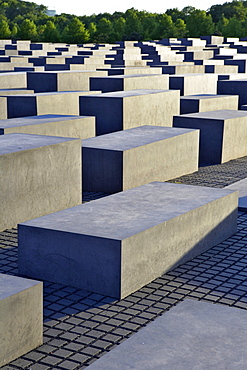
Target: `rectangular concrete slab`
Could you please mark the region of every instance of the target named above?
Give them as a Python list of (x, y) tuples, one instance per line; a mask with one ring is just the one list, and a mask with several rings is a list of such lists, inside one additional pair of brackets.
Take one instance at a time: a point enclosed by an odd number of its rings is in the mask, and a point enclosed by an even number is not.
[(85, 139), (95, 136), (95, 117), (84, 116), (68, 115), (63, 115), (47, 114), (49, 115), (31, 116), (1, 120), (0, 121), (0, 134), (19, 133), (31, 134), (44, 135), (65, 137), (69, 137)]
[(169, 75), (169, 89), (176, 90), (180, 90), (180, 95), (183, 96), (187, 95), (204, 94), (217, 94), (217, 81), (218, 79), (216, 74), (185, 74), (183, 75)]
[(43, 283), (41, 282), (15, 276), (0, 274), (0, 367), (12, 361), (39, 346), (43, 343)]
[(246, 90), (247, 84), (247, 78), (242, 78), (244, 79), (228, 80), (222, 80), (218, 81), (217, 86), (217, 94), (232, 95), (238, 95), (239, 97), (239, 110), (241, 106), (242, 105), (247, 104), (247, 92), (246, 94), (247, 88)]
[(19, 224), (18, 233), (19, 273), (34, 278), (43, 279), (92, 291), (119, 299), (123, 298), (135, 291), (167, 271), (193, 258), (236, 232), (238, 193), (230, 190), (193, 186), (169, 183), (155, 182), (112, 195), (59, 212)]
[(121, 75), (117, 76), (97, 77), (90, 77), (90, 90), (92, 91), (99, 90), (103, 92), (103, 93), (117, 91), (124, 91), (142, 89), (154, 89), (156, 90), (161, 89), (165, 90), (169, 89), (169, 76), (159, 74), (155, 75), (155, 74), (150, 75), (146, 74), (144, 75), (139, 74), (135, 75)]
[(224, 109), (222, 110), (186, 114), (178, 116), (174, 116), (173, 121), (173, 126), (187, 128), (200, 129), (200, 140), (199, 159), (200, 163), (214, 164), (221, 163), (247, 155), (247, 148), (246, 144), (247, 140), (247, 111), (231, 110)]
[(0, 202), (1, 206), (0, 221), (0, 230), (15, 227), (17, 223), (80, 204), (82, 188), (81, 185), (81, 140), (69, 138), (37, 135), (21, 134), (14, 134), (0, 135)]
[(198, 95), (194, 95), (184, 96), (180, 97), (180, 114), (186, 114), (199, 112), (203, 112), (219, 110), (225, 109), (236, 110), (238, 109), (238, 102), (239, 98), (238, 95), (225, 95), (203, 94)]
[(56, 71), (34, 72), (27, 72), (27, 85), (29, 89), (33, 89), (36, 93), (41, 92), (64, 91), (89, 90), (89, 78), (92, 76), (107, 76), (107, 71), (86, 71)]
[(186, 299), (132, 336), (89, 366), (89, 370), (128, 370), (132, 369), (139, 370), (147, 369), (166, 370), (215, 369), (221, 370), (230, 369), (244, 369), (247, 362), (246, 342), (247, 338), (247, 312), (243, 309), (205, 302)]
[(62, 92), (39, 93), (31, 94), (16, 95), (10, 96), (6, 96), (5, 99), (7, 99), (7, 111), (8, 115), (7, 118), (11, 118), (31, 116), (37, 115), (52, 114), (75, 115), (79, 115), (79, 97), (86, 94), (87, 95), (96, 94), (96, 92), (84, 91), (64, 91)]
[(166, 126), (171, 127), (172, 125), (172, 119), (174, 115), (179, 114), (179, 91), (161, 90), (134, 90), (130, 91), (124, 91), (96, 94), (92, 96), (80, 96), (80, 115), (96, 116), (96, 135), (100, 135), (144, 125)]
[(199, 130), (194, 130), (168, 127), (152, 126), (143, 126), (135, 128), (103, 135), (90, 139), (82, 140), (82, 169), (83, 189), (90, 191), (100, 191), (108, 193), (112, 193), (125, 190), (155, 181), (166, 181), (198, 170), (199, 140)]
[(225, 189), (234, 190), (239, 192), (239, 200), (238, 207), (240, 211), (247, 211), (247, 179), (245, 178), (230, 185), (225, 187)]

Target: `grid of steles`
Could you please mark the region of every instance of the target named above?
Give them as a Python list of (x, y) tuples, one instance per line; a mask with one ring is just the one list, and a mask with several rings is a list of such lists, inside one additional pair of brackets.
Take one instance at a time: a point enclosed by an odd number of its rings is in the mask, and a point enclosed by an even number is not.
[[(187, 298), (232, 306), (242, 309), (247, 309), (247, 213), (239, 212), (237, 233), (231, 237), (190, 261), (163, 275), (144, 287), (120, 301), (115, 301), (109, 297), (63, 285), (48, 282), (44, 282), (44, 341), (43, 345), (1, 368), (5, 370), (16, 369), (42, 370), (55, 369), (83, 369), (126, 339), (160, 315), (181, 301)], [(200, 167), (199, 171), (173, 180), (173, 182), (216, 187), (222, 187), (247, 177), (247, 156), (219, 165)], [(18, 261), (17, 250), (17, 229), (11, 229), (0, 233), (0, 272), (9, 274), (17, 275), (17, 265)], [(90, 201), (107, 195), (102, 193), (84, 193), (84, 201)]]

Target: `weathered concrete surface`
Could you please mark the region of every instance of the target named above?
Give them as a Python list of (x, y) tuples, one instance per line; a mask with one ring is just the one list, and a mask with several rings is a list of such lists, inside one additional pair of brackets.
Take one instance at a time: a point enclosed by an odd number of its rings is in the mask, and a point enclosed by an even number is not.
[(182, 96), (186, 95), (205, 94), (217, 94), (217, 81), (218, 79), (216, 74), (185, 74), (183, 75), (169, 75), (169, 88), (173, 90), (180, 90), (180, 95)]
[(39, 346), (43, 343), (43, 284), (44, 283), (15, 276), (0, 274), (0, 366), (4, 365)]
[(123, 91), (143, 89), (168, 90), (169, 88), (169, 77), (165, 75), (158, 74), (146, 75), (137, 74), (135, 75), (124, 75), (101, 77), (90, 77), (90, 90), (92, 91), (99, 90), (103, 92), (103, 93), (117, 91)]
[(44, 135), (66, 137), (78, 138), (85, 139), (95, 136), (95, 117), (83, 116), (67, 115), (63, 115), (47, 114), (49, 115), (32, 116), (8, 119), (4, 120), (0, 120), (0, 134), (21, 133), (29, 134)]
[(135, 128), (99, 136), (95, 138), (82, 140), (82, 173), (83, 189), (90, 191), (100, 191), (108, 193), (114, 193), (136, 187), (154, 181), (166, 181), (198, 170), (199, 142), (199, 130), (195, 130), (155, 126), (143, 126)]
[(237, 110), (238, 108), (238, 102), (239, 98), (238, 95), (225, 95), (203, 94), (198, 95), (194, 95), (184, 96), (180, 97), (180, 114), (186, 114), (199, 112), (203, 112), (220, 110), (224, 109)]
[(11, 72), (9, 73), (0, 73), (0, 83), (1, 89), (10, 89), (27, 88), (27, 84), (26, 73), (24, 72)]
[(247, 180), (245, 177), (245, 179), (238, 181), (224, 188), (227, 189), (232, 190), (239, 191), (239, 200), (238, 207), (240, 211), (247, 211)]
[(87, 95), (96, 94), (96, 92), (84, 91), (65, 91), (61, 92), (39, 93), (32, 94), (28, 94), (8, 96), (4, 97), (7, 99), (7, 108), (8, 114), (7, 118), (11, 118), (31, 116), (37, 115), (52, 114), (75, 115), (79, 115), (79, 97), (86, 94)]
[(154, 321), (96, 361), (87, 368), (90, 370), (131, 370), (129, 369), (141, 370), (145, 369), (166, 370), (215, 369), (221, 370), (230, 369), (244, 369), (247, 359), (246, 345), (247, 335), (247, 314), (246, 310), (233, 307), (205, 302), (186, 299)]
[(171, 127), (173, 116), (179, 113), (179, 91), (161, 90), (134, 90), (130, 91), (126, 91), (96, 94), (92, 96), (80, 96), (80, 115), (96, 116), (96, 134), (100, 135), (144, 125), (166, 126)]
[(120, 299), (135, 291), (162, 274), (212, 247), (236, 232), (238, 193), (228, 190), (168, 183), (154, 182), (87, 203), (59, 212), (19, 224), (19, 273), (35, 278), (43, 279), (96, 292)]
[(64, 91), (73, 91), (77, 90), (81, 91), (85, 90), (89, 90), (89, 78), (93, 76), (107, 76), (107, 71), (89, 71), (85, 70), (77, 71), (72, 71), (56, 71), (34, 72), (27, 72), (27, 85), (29, 89), (33, 89), (36, 93), (41, 92)]
[(218, 81), (217, 93), (219, 94), (230, 95), (239, 95), (239, 110), (241, 106), (242, 105), (247, 104), (247, 80), (245, 77), (244, 79), (230, 80), (222, 80)]
[(74, 206), (81, 203), (81, 140), (77, 139), (35, 135), (19, 134), (0, 135), (0, 202), (1, 206), (0, 221), (0, 230), (15, 227), (17, 223), (24, 221), (66, 208)]
[(229, 110), (225, 109), (216, 111), (187, 114), (179, 116), (174, 116), (173, 123), (173, 127), (179, 127), (196, 129), (200, 129), (200, 138), (199, 161), (201, 163), (215, 164), (222, 163), (247, 155), (247, 148), (246, 144), (247, 140), (247, 111)]

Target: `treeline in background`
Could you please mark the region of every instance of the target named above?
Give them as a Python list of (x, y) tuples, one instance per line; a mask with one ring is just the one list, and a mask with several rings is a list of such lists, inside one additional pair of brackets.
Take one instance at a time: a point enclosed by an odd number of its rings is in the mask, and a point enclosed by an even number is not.
[(133, 8), (129, 9), (125, 12), (103, 13), (98, 14), (77, 16), (63, 13), (52, 17), (47, 15), (47, 7), (43, 5), (38, 5), (32, 2), (16, 0), (0, 0), (0, 39), (27, 39), (33, 41), (74, 43), (79, 44), (88, 42), (99, 43), (113, 43), (117, 41), (134, 40), (145, 41), (173, 37), (177, 38), (188, 37), (199, 37), (203, 35), (216, 35), (228, 37), (243, 37), (247, 35), (247, 1), (243, 1), (235, 0), (231, 2), (226, 2), (222, 5), (213, 5), (207, 12), (190, 6), (185, 7), (181, 11), (176, 8), (168, 9), (166, 12), (161, 14), (138, 10)]

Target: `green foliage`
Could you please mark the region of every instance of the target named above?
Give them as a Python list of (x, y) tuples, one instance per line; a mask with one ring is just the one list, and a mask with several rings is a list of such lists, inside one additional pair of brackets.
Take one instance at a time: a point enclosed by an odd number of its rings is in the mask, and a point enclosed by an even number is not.
[(49, 42), (60, 42), (60, 35), (53, 21), (48, 20), (46, 24), (44, 26), (42, 38), (42, 41)]
[(186, 24), (188, 32), (190, 37), (199, 37), (205, 35), (209, 35), (213, 33), (215, 28), (215, 26), (212, 20), (212, 16), (209, 14), (208, 16), (205, 11), (199, 10), (193, 10), (188, 16), (186, 20)]
[(89, 31), (85, 29), (84, 25), (77, 17), (73, 17), (72, 19), (65, 28), (62, 34), (62, 38), (66, 43), (71, 44), (80, 44), (88, 41), (90, 37)]
[(21, 24), (18, 32), (17, 35), (18, 38), (26, 40), (36, 41), (37, 35), (37, 28), (35, 24), (32, 20), (28, 19), (24, 19)]
[(247, 1), (235, 0), (219, 5), (214, 5), (209, 8), (207, 12), (188, 5), (181, 10), (177, 8), (170, 8), (164, 13), (160, 14), (148, 12), (144, 10), (140, 11), (132, 7), (124, 12), (105, 13), (93, 14), (89, 16), (84, 15), (77, 17), (71, 14), (63, 13), (50, 18), (46, 13), (48, 7), (32, 2), (17, 0), (0, 0), (0, 38), (9, 38), (29, 39), (35, 41), (77, 43), (94, 42), (111, 43), (122, 40), (131, 40), (135, 37), (139, 40), (151, 40), (172, 37), (182, 38), (183, 37), (198, 37), (218, 33), (230, 37), (242, 37), (246, 35), (247, 31)]
[(0, 39), (6, 39), (10, 38), (11, 34), (11, 33), (8, 22), (6, 20), (2, 19), (0, 21)]

